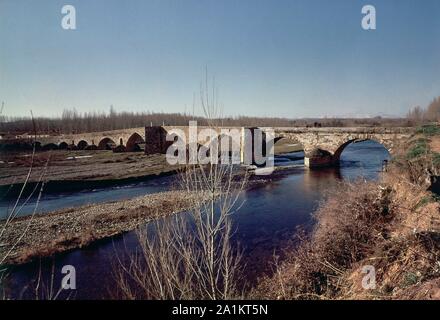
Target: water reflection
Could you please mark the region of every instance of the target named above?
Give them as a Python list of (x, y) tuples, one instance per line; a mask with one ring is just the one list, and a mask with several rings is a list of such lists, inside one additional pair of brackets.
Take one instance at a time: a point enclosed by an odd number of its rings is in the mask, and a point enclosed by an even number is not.
[[(172, 177), (161, 177), (149, 181), (134, 183), (113, 187), (81, 191), (46, 194), (43, 195), (38, 205), (37, 212), (42, 213), (58, 210), (65, 208), (81, 206), (89, 204), (100, 203), (112, 201), (122, 200), (144, 195), (168, 190), (172, 181)], [(22, 207), (17, 216), (25, 216), (33, 213), (36, 203), (35, 197), (25, 204), (26, 197), (24, 197), (18, 207)], [(2, 199), (0, 202), (0, 219), (5, 219), (12, 208), (13, 202), (9, 199)]]
[[(242, 195), (244, 204), (238, 213), (234, 215), (234, 223), (237, 231), (234, 236), (234, 242), (244, 249), (245, 259), (248, 265), (248, 276), (252, 278), (258, 274), (262, 261), (267, 261), (272, 256), (274, 249), (278, 249), (291, 239), (296, 227), (301, 225), (310, 227), (312, 223), (312, 214), (316, 209), (325, 191), (342, 179), (351, 180), (360, 176), (369, 179), (377, 178), (380, 173), (383, 159), (389, 159), (389, 155), (383, 147), (373, 142), (368, 141), (350, 145), (345, 149), (341, 157), (341, 164), (339, 168), (331, 168), (316, 170), (309, 170), (302, 167), (279, 171), (267, 179), (253, 186)], [(130, 254), (138, 250), (135, 232), (129, 232), (123, 235), (115, 237), (110, 240), (99, 241), (90, 246), (63, 254), (57, 255), (54, 261), (57, 268), (55, 283), (59, 283), (61, 266), (70, 264), (77, 268), (77, 283), (76, 298), (89, 299), (97, 299), (105, 297), (111, 297), (114, 277), (112, 265), (117, 264), (117, 257), (123, 259), (125, 254)], [(13, 268), (8, 280), (8, 285), (15, 297), (20, 297), (22, 288), (32, 280), (39, 268), (38, 263), (31, 263)], [(52, 259), (45, 259), (42, 264), (43, 274), (50, 275), (52, 263)], [(28, 290), (22, 295), (32, 299), (32, 291)], [(290, 159), (293, 164), (301, 163), (300, 159)], [(297, 153), (294, 157), (301, 158), (301, 154)]]

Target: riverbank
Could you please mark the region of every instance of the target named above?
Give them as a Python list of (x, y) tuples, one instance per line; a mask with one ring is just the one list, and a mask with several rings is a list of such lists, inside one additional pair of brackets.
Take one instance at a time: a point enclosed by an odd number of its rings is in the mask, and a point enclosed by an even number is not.
[[(399, 176), (390, 173), (379, 183), (360, 181), (352, 184), (344, 183), (330, 193), (315, 214), (316, 225), (311, 235), (304, 237), (298, 247), (287, 250), (287, 259), (276, 267), (273, 274), (261, 278), (251, 294), (251, 298), (277, 299), (440, 299), (440, 204), (431, 194), (422, 188), (410, 184)], [(365, 276), (371, 272), (375, 274), (375, 282), (365, 283)]]
[(440, 131), (438, 129), (435, 136), (420, 132), (402, 149), (401, 154), (397, 155), (382, 179), (376, 182), (368, 182), (361, 180), (354, 183), (342, 183), (333, 190), (329, 192), (314, 215), (316, 225), (309, 236), (302, 235), (301, 242), (298, 246), (287, 250), (287, 259), (282, 263), (277, 265), (272, 273), (261, 278), (251, 293), (251, 298), (276, 299), (440, 299), (440, 206), (439, 195), (432, 191), (435, 180), (432, 173), (437, 172), (439, 163), (432, 160), (439, 156), (435, 150), (430, 148), (438, 140)]
[[(97, 240), (110, 237), (131, 230), (156, 218), (170, 215), (190, 209), (192, 201), (195, 196), (182, 191), (168, 191), (148, 195), (127, 200), (94, 205), (90, 205), (62, 210), (49, 213), (13, 219), (6, 229), (1, 239), (0, 248), (0, 258), (12, 249), (4, 264), (18, 264), (27, 262), (37, 257), (45, 257), (72, 249), (83, 247)], [(0, 224), (1, 231), (5, 223), (4, 219)]]
[[(152, 220), (189, 210), (194, 202), (194, 196), (185, 191), (173, 191), (157, 192), (152, 194), (128, 199), (74, 207), (48, 212), (38, 212), (34, 215), (14, 218), (9, 224), (1, 238), (0, 247), (0, 258), (12, 249), (8, 257), (4, 264), (24, 264), (35, 258), (44, 258), (73, 249), (81, 248), (101, 239), (108, 238), (130, 231)], [(271, 181), (285, 175), (290, 167), (279, 168), (269, 177), (251, 176), (248, 181), (246, 187), (251, 188)], [(0, 220), (0, 230), (2, 230), (6, 220)]]
[[(25, 194), (30, 193), (41, 180), (45, 181), (45, 193), (56, 193), (95, 189), (145, 181), (161, 176), (174, 175), (182, 166), (168, 164), (165, 154), (146, 155), (142, 152), (115, 153), (108, 150), (54, 150), (36, 152), (32, 161), (32, 153), (0, 153), (0, 195), (4, 197), (13, 198), (17, 196), (22, 188), (32, 165), (28, 181), (25, 190)], [(301, 151), (302, 147), (287, 140), (276, 145), (275, 150), (276, 154), (280, 154)]]
[(10, 197), (16, 196), (24, 182), (32, 164), (33, 166), (26, 188), (32, 190), (35, 184), (41, 179), (41, 175), (47, 165), (46, 172), (42, 178), (46, 183), (45, 192), (59, 191), (70, 191), (103, 187), (138, 181), (148, 180), (153, 177), (175, 173), (179, 167), (169, 165), (166, 160), (166, 155), (161, 154), (147, 155), (141, 152), (121, 153), (114, 153), (110, 151), (57, 151), (36, 152), (32, 163), (32, 155), (27, 153), (9, 154), (2, 154), (0, 166), (0, 194)]

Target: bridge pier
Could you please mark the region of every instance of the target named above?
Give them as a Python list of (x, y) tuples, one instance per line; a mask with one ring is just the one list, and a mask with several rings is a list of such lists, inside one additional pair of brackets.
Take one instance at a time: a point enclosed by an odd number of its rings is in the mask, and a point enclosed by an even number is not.
[(304, 165), (309, 168), (316, 168), (325, 167), (336, 166), (338, 163), (338, 158), (329, 152), (325, 150), (319, 149), (314, 149), (314, 150), (310, 152), (306, 152), (304, 159)]
[(273, 140), (270, 145), (266, 145), (267, 142), (270, 142), (265, 131), (259, 128), (255, 127), (242, 127), (241, 138), (241, 149), (240, 156), (242, 164), (248, 164), (259, 166), (268, 165), (269, 163), (268, 153), (271, 151), (265, 149), (273, 147)]
[(166, 140), (167, 131), (161, 126), (154, 126), (150, 127), (145, 127), (145, 145), (144, 154), (165, 154), (171, 142)]

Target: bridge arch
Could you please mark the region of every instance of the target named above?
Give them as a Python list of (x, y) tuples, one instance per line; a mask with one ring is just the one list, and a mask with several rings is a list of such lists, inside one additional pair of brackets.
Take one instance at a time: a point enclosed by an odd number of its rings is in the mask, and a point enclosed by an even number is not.
[(145, 149), (145, 141), (140, 134), (139, 134), (135, 132), (135, 133), (132, 134), (127, 141), (126, 147), (126, 151), (132, 152), (137, 151), (141, 151)]
[(82, 140), (78, 142), (77, 146), (79, 150), (83, 150), (86, 149), (87, 145), (88, 147), (88, 142), (84, 140)]
[(115, 146), (116, 148), (116, 143), (111, 138), (107, 137), (104, 137), (106, 138), (101, 139), (98, 145), (98, 149), (103, 150), (112, 150)]
[(60, 150), (64, 150), (68, 149), (68, 145), (69, 146), (67, 142), (64, 141), (60, 143), (58, 147)]
[(387, 143), (378, 139), (367, 137), (369, 138), (361, 138), (363, 139), (357, 138), (351, 139), (345, 142), (338, 147), (334, 153), (333, 156), (334, 161), (339, 161), (342, 154), (346, 147), (354, 143), (356, 143), (366, 141), (372, 141), (379, 145), (381, 145), (391, 156), (391, 150)]
[[(376, 139), (372, 137), (371, 138), (369, 137), (370, 138), (355, 139), (351, 139), (345, 142), (339, 146), (336, 150), (333, 155), (333, 162), (335, 165), (339, 165), (341, 158), (342, 153), (350, 146), (357, 143), (365, 142), (369, 141), (370, 142), (374, 142), (374, 144), (383, 148), (383, 150), (386, 150), (387, 156), (384, 157), (379, 159), (381, 163), (385, 160), (389, 160), (391, 156), (391, 151), (389, 146), (387, 142), (381, 141), (380, 139)], [(375, 158), (379, 156), (380, 155), (376, 153)], [(375, 154), (375, 152), (372, 153)]]
[(279, 136), (274, 139), (274, 151), (275, 155), (284, 154), (294, 152), (304, 151), (304, 147), (301, 142), (294, 138), (285, 136)]

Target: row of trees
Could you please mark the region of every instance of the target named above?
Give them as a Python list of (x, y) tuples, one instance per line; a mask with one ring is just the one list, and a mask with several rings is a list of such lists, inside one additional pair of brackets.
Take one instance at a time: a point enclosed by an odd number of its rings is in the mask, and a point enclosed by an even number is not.
[(440, 121), (440, 97), (436, 97), (438, 98), (434, 98), (432, 102), (425, 108), (423, 108), (419, 106), (417, 106), (413, 108), (408, 112), (407, 117), (409, 120), (417, 124), (423, 123), (425, 122)]
[[(81, 113), (74, 109), (67, 109), (63, 111), (61, 117), (54, 118), (46, 117), (38, 117), (34, 118), (37, 131), (39, 133), (55, 134), (60, 133), (75, 133), (101, 131), (140, 127), (148, 125), (187, 125), (189, 120), (195, 118), (185, 114), (171, 114), (148, 112), (117, 112), (111, 107), (109, 113), (101, 112), (89, 112)], [(7, 133), (21, 133), (33, 131), (33, 123), (31, 117), (7, 117), (3, 116), (0, 126), (0, 131)], [(202, 120), (196, 117), (195, 120)]]
[[(195, 116), (185, 113), (130, 112), (116, 112), (112, 106), (108, 112), (89, 112), (81, 113), (73, 109), (67, 109), (63, 111), (61, 117), (56, 118), (44, 117), (39, 117), (34, 119), (38, 134), (80, 133), (122, 129), (146, 126), (167, 125), (172, 125), (179, 126), (188, 125), (189, 120), (196, 120), (199, 125), (207, 125), (208, 121), (205, 117)], [(224, 117), (216, 121), (224, 126), (253, 126), (276, 127), (338, 127), (361, 126), (406, 126), (412, 124), (406, 119), (394, 119), (377, 117), (375, 118), (353, 119), (328, 118), (314, 119), (292, 119), (269, 117), (255, 117), (240, 116), (236, 117)], [(0, 132), (5, 133), (24, 133), (32, 131), (34, 125), (30, 117), (7, 117), (3, 116), (0, 120)]]

